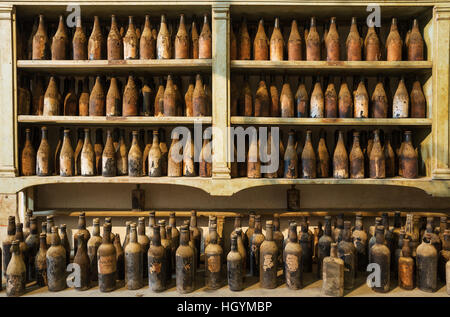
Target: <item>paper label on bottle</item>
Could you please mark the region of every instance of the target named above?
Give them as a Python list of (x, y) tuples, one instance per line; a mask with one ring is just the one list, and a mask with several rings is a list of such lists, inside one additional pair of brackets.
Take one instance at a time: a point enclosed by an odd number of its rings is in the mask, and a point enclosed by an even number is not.
[(272, 255), (264, 255), (264, 259), (263, 266), (264, 271), (267, 271), (273, 268), (274, 266), (273, 260), (272, 259)]
[(98, 260), (98, 270), (99, 274), (110, 274), (116, 272), (116, 259), (115, 255), (110, 255), (108, 256), (100, 256)]
[(162, 266), (160, 262), (154, 262), (150, 264), (152, 265), (150, 267), (149, 271), (150, 269), (150, 274), (157, 273), (155, 274), (159, 274), (161, 271), (161, 266)]
[(298, 270), (299, 264), (298, 258), (297, 256), (292, 254), (288, 254), (285, 261), (287, 266), (287, 268), (290, 272), (294, 272)]
[(220, 271), (220, 256), (216, 255), (212, 255), (214, 256), (208, 256), (207, 260), (208, 266), (208, 270), (213, 273), (216, 273)]

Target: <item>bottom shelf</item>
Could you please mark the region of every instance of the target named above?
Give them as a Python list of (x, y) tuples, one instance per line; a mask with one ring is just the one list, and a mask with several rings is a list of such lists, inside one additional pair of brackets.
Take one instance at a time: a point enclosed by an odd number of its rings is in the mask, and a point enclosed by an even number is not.
[[(77, 291), (73, 289), (68, 289), (58, 292), (49, 292), (47, 287), (40, 288), (35, 285), (31, 285), (24, 296), (31, 297), (181, 297), (287, 297), (320, 297), (322, 281), (317, 280), (314, 273), (305, 274), (304, 281), (304, 288), (300, 290), (289, 290), (281, 277), (281, 270), (279, 273), (279, 284), (277, 288), (273, 289), (264, 289), (259, 287), (258, 277), (246, 277), (245, 287), (243, 291), (236, 292), (230, 291), (227, 285), (223, 285), (219, 290), (208, 290), (204, 288), (203, 271), (199, 271), (198, 277), (199, 285), (194, 292), (187, 294), (180, 294), (176, 291), (174, 275), (169, 288), (165, 292), (156, 293), (150, 290), (147, 283), (140, 290), (129, 290), (124, 287), (124, 283), (122, 280), (115, 291), (108, 293), (101, 293), (97, 285), (86, 291)], [(350, 291), (344, 291), (344, 297), (448, 297), (445, 284), (440, 283), (437, 291), (433, 293), (424, 292), (417, 288), (409, 291), (401, 289), (397, 285), (397, 281), (391, 281), (391, 290), (387, 293), (377, 293), (371, 290), (365, 282), (365, 278), (361, 276), (357, 280), (356, 287)], [(7, 295), (2, 290), (0, 297), (4, 297)]]

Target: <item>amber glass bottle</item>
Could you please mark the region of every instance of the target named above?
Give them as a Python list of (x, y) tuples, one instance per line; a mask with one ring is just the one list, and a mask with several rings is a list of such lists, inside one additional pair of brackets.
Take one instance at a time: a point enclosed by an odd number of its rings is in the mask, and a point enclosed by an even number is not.
[(354, 133), (353, 131), (353, 145), (349, 156), (350, 166), (350, 178), (364, 178), (365, 173), (364, 172), (364, 155), (362, 150), (360, 146), (360, 136), (359, 132), (355, 131)]
[(212, 145), (210, 139), (205, 138), (203, 141), (203, 145), (200, 153), (199, 172), (199, 176), (202, 177), (211, 177), (212, 175)]
[(205, 91), (204, 88), (201, 75), (197, 73), (196, 77), (196, 81), (195, 86), (192, 97), (193, 112), (193, 116), (195, 117), (200, 116), (206, 116), (206, 104), (207, 104)]
[(73, 56), (73, 60), (87, 60), (87, 39), (82, 26), (81, 20), (81, 16), (77, 16), (76, 21), (76, 25), (75, 32), (73, 36), (72, 42)]
[(191, 29), (191, 33), (190, 38), (191, 42), (190, 49), (190, 58), (194, 59), (198, 59), (199, 57), (199, 36), (195, 20), (192, 21)]
[(129, 21), (127, 31), (124, 37), (123, 38), (123, 47), (124, 51), (123, 55), (125, 60), (133, 59), (137, 59), (138, 57), (139, 40), (137, 34), (136, 35), (136, 30), (132, 16), (129, 16)]
[(303, 77), (299, 77), (299, 85), (297, 91), (295, 95), (296, 115), (296, 117), (301, 118), (303, 118), (308, 117), (309, 113), (308, 108), (309, 103), (309, 99), (308, 92), (307, 92)]
[(80, 159), (81, 171), (81, 175), (84, 176), (92, 176), (96, 174), (95, 159), (95, 154), (94, 149), (91, 142), (90, 135), (90, 129), (86, 128), (84, 130), (84, 139), (83, 146), (81, 152)]
[(59, 16), (59, 22), (57, 30), (52, 39), (51, 50), (51, 59), (54, 60), (63, 60), (67, 59), (68, 39), (67, 31), (65, 25), (63, 15)]
[(312, 132), (309, 130), (306, 131), (306, 136), (305, 143), (301, 157), (302, 170), (302, 174), (303, 178), (316, 178), (316, 156), (312, 145), (311, 136)]
[(65, 128), (64, 133), (64, 138), (59, 157), (59, 168), (60, 166), (59, 172), (60, 176), (73, 176), (74, 174), (74, 153), (73, 149), (71, 145), (70, 136), (70, 130)]
[(414, 260), (411, 256), (410, 241), (409, 239), (403, 239), (403, 245), (402, 249), (401, 254), (398, 260), (398, 279), (399, 287), (406, 290), (413, 290), (415, 283), (415, 265)]
[(291, 24), (291, 28), (288, 40), (287, 47), (288, 60), (302, 60), (302, 41), (298, 28), (297, 20), (293, 19)]
[(48, 57), (48, 52), (49, 40), (47, 35), (46, 28), (43, 15), (39, 15), (39, 22), (37, 30), (33, 37), (32, 44), (32, 59), (35, 60), (40, 60), (47, 59)]
[(107, 38), (107, 59), (110, 60), (119, 60), (123, 59), (123, 45), (122, 36), (120, 32), (117, 24), (116, 17), (117, 16), (113, 15), (111, 17), (111, 24), (110, 31)]
[(280, 101), (281, 117), (293, 117), (294, 115), (294, 98), (287, 76), (285, 76), (280, 96)]
[(389, 249), (386, 245), (384, 232), (385, 230), (384, 226), (378, 226), (375, 233), (376, 241), (374, 245), (370, 249), (370, 263), (377, 263), (380, 267), (380, 276), (379, 285), (373, 285), (372, 288), (374, 291), (384, 293), (388, 292), (390, 287), (390, 266), (391, 254)]
[(264, 81), (261, 76), (261, 81), (260, 79), (259, 85), (256, 91), (254, 103), (254, 116), (257, 117), (268, 117), (269, 115), (270, 103), (269, 91), (268, 93), (267, 87), (265, 81)]
[(56, 116), (60, 115), (61, 96), (59, 92), (57, 80), (56, 81), (55, 77), (51, 76), (48, 85), (47, 89), (45, 92), (44, 98), (43, 113), (44, 116)]
[(92, 31), (88, 41), (88, 59), (91, 60), (99, 60), (103, 59), (103, 53), (104, 41), (100, 24), (98, 16), (94, 16), (94, 22)]
[(408, 60), (411, 61), (420, 61), (424, 60), (424, 42), (419, 29), (418, 20), (414, 18), (412, 28), (409, 34), (408, 40), (407, 40), (406, 44), (408, 52)]
[(143, 30), (139, 39), (139, 49), (140, 59), (155, 59), (156, 42), (154, 37), (153, 37), (150, 23), (150, 19), (149, 15), (145, 15), (145, 22)]
[(273, 61), (282, 61), (284, 56), (284, 40), (280, 28), (279, 18), (275, 18), (275, 21), (273, 31), (270, 40), (270, 60)]
[(58, 232), (58, 227), (52, 227), (51, 231), (52, 235), (52, 239), (51, 246), (48, 250), (46, 255), (47, 267), (47, 273), (48, 287), (49, 291), (60, 291), (66, 288), (66, 253), (65, 249), (61, 244), (60, 238)]
[(247, 22), (245, 18), (246, 17), (244, 17), (241, 22), (241, 26), (239, 30), (238, 39), (239, 41), (238, 46), (239, 44), (238, 51), (238, 56), (240, 60), (250, 60), (251, 58), (251, 47), (250, 38), (247, 27)]
[(349, 34), (348, 35), (346, 42), (347, 58), (348, 61), (361, 61), (362, 44), (362, 40), (359, 34), (356, 19), (355, 17), (352, 17), (351, 25)]
[(316, 18), (312, 16), (310, 24), (310, 27), (305, 40), (306, 44), (306, 60), (309, 61), (316, 61), (320, 60), (320, 55), (321, 57), (320, 50), (321, 44), (319, 35), (316, 28)]
[(212, 55), (212, 36), (210, 28), (207, 14), (204, 14), (203, 25), (201, 32), (199, 36), (198, 44), (199, 46), (199, 54), (198, 58), (203, 59), (210, 59)]
[(101, 172), (102, 176), (107, 177), (111, 177), (116, 176), (116, 161), (115, 152), (112, 139), (112, 135), (111, 130), (107, 130), (107, 138), (104, 149), (103, 150), (101, 161)]
[(413, 84), (412, 89), (410, 94), (411, 108), (411, 118), (425, 118), (426, 116), (426, 100), (422, 90), (422, 87), (419, 80), (415, 80)]
[(366, 37), (364, 41), (364, 56), (366, 61), (380, 61), (381, 59), (381, 44), (374, 26), (370, 26), (368, 29)]
[(295, 132), (296, 131), (292, 130), (289, 132), (288, 143), (285, 151), (284, 160), (284, 178), (298, 178), (298, 158), (297, 153), (295, 147)]
[(35, 175), (36, 173), (36, 152), (33, 146), (31, 138), (31, 130), (32, 129), (29, 128), (25, 129), (25, 143), (22, 150), (21, 157), (21, 174), (24, 176), (28, 176)]
[(404, 145), (400, 153), (400, 162), (401, 166), (400, 167), (402, 171), (402, 176), (405, 178), (416, 178), (418, 175), (418, 161), (417, 154), (412, 144), (412, 131), (405, 131), (404, 136), (405, 136)]
[(385, 46), (386, 46), (387, 54), (387, 61), (401, 61), (402, 57), (402, 49), (403, 43), (397, 28), (397, 19), (393, 17), (392, 21), (389, 34), (387, 38)]
[(128, 175), (132, 177), (141, 177), (143, 169), (142, 168), (142, 158), (143, 160), (142, 152), (139, 146), (138, 137), (138, 132), (139, 131), (135, 130), (132, 133), (133, 137), (132, 142), (130, 149), (128, 153)]
[(349, 160), (346, 148), (345, 147), (343, 132), (339, 131), (337, 144), (336, 145), (333, 156), (333, 178), (349, 178)]
[(159, 134), (157, 130), (153, 130), (153, 141), (148, 156), (148, 175), (152, 177), (158, 177), (162, 176), (162, 167), (161, 158), (162, 156), (159, 144)]
[(185, 59), (189, 58), (189, 35), (186, 28), (185, 22), (185, 18), (184, 14), (180, 14), (180, 20), (177, 34), (176, 35), (174, 43), (175, 59)]
[(339, 34), (337, 30), (336, 21), (336, 17), (332, 17), (330, 21), (330, 25), (327, 33), (325, 39), (325, 44), (327, 59), (327, 61), (339, 61), (340, 59)]
[(376, 118), (387, 118), (388, 114), (388, 99), (384, 88), (382, 79), (378, 77), (378, 81), (372, 94), (371, 99), (371, 117)]
[(349, 89), (347, 83), (344, 78), (342, 78), (339, 92), (338, 97), (338, 108), (339, 118), (352, 118), (353, 116), (353, 99)]
[(337, 116), (338, 109), (337, 100), (337, 95), (332, 77), (327, 80), (328, 82), (326, 90), (324, 96), (324, 116), (327, 118), (336, 118)]

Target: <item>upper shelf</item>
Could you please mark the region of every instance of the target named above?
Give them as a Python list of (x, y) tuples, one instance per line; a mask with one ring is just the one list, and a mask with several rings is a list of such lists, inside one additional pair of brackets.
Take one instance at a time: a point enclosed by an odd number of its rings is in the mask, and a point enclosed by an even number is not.
[(37, 71), (65, 75), (69, 74), (76, 75), (111, 74), (121, 74), (126, 75), (130, 73), (147, 73), (149, 72), (166, 74), (172, 72), (189, 74), (193, 75), (197, 72), (210, 72), (212, 68), (212, 59), (166, 59), (164, 60), (156, 59), (150, 60), (61, 60), (17, 60), (17, 68), (21, 70), (33, 72)]
[(399, 61), (395, 62), (389, 61), (339, 61), (335, 62), (323, 61), (265, 61), (243, 60), (233, 60), (231, 63), (231, 71), (238, 71), (258, 73), (262, 71), (266, 72), (283, 73), (297, 73), (300, 71), (306, 74), (328, 74), (332, 73), (339, 74), (346, 74), (350, 75), (355, 74), (386, 75), (411, 73), (420, 74), (431, 74), (433, 65), (432, 61)]
[(428, 118), (398, 118), (400, 119), (392, 118), (292, 118), (270, 117), (249, 117), (233, 116), (231, 119), (231, 124), (242, 125), (289, 125), (293, 126), (300, 125), (312, 126), (319, 125), (344, 126), (418, 126), (431, 127), (432, 123), (432, 119)]
[(186, 117), (182, 116), (174, 117), (169, 117), (139, 116), (133, 117), (89, 116), (50, 116), (28, 115), (18, 115), (18, 123), (44, 124), (53, 125), (122, 125), (141, 125), (139, 126), (147, 125), (152, 126), (185, 124), (189, 125), (194, 124), (212, 124), (212, 117)]

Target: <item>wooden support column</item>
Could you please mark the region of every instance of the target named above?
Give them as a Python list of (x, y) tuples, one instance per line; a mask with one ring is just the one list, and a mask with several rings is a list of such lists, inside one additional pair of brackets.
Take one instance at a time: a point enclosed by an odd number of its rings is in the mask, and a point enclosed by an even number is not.
[(228, 147), (229, 141), (229, 133), (228, 128), (230, 120), (230, 116), (229, 109), (230, 109), (229, 72), (230, 57), (229, 50), (230, 25), (229, 20), (229, 4), (218, 4), (212, 6), (212, 32), (213, 36), (212, 41), (212, 68), (213, 110), (212, 114), (213, 126), (213, 153), (212, 178), (228, 179), (231, 178), (230, 171), (230, 164)]
[(435, 179), (450, 179), (450, 168), (449, 137), (450, 131), (449, 118), (449, 96), (450, 84), (449, 79), (450, 25), (450, 6), (436, 6), (434, 9), (433, 19), (434, 25), (433, 46), (433, 108), (432, 112), (433, 128), (433, 150), (432, 177)]
[(17, 167), (15, 155), (16, 126), (14, 101), (15, 97), (16, 82), (15, 65), (15, 18), (15, 14), (13, 5), (0, 5), (0, 81), (1, 85), (0, 92), (0, 106), (1, 110), (0, 121), (0, 138), (2, 146), (0, 153), (0, 177), (13, 177), (17, 175)]

